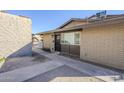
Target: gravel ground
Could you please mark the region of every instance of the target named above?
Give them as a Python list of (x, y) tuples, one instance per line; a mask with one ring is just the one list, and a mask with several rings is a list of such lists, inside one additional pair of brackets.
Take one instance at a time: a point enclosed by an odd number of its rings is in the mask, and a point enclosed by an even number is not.
[(37, 53), (33, 52), (33, 55), (32, 56), (20, 57), (12, 58), (8, 58), (7, 60), (0, 70), (0, 74), (1, 73), (9, 71), (20, 68), (28, 66), (37, 64), (46, 62), (52, 60), (44, 56)]
[[(60, 67), (45, 73), (35, 77), (24, 82), (46, 82), (51, 81), (55, 82), (53, 81), (61, 82), (59, 81), (65, 82), (63, 81), (67, 82), (65, 81), (70, 82), (74, 82), (78, 81), (79, 82), (83, 81), (84, 82), (85, 81), (86, 82), (90, 81), (89, 82), (93, 81), (97, 82), (95, 81), (102, 81), (100, 80), (92, 77), (88, 77), (90, 76), (77, 70), (70, 67), (63, 65), (65, 66)], [(55, 79), (58, 78), (59, 77), (59, 79)]]

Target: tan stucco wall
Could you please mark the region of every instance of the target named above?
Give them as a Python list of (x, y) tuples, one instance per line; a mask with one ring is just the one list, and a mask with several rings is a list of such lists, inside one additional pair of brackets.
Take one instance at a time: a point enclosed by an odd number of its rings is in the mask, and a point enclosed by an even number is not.
[(80, 25), (87, 24), (87, 22), (85, 21), (73, 21), (71, 22), (63, 27), (63, 28), (67, 28)]
[(95, 27), (84, 29), (81, 34), (81, 50), (80, 55), (81, 59), (87, 60), (101, 64), (102, 64), (115, 67), (120, 69), (124, 69), (124, 23), (121, 23), (121, 24), (100, 26), (99, 27)]
[(31, 27), (31, 20), (28, 18), (18, 16), (6, 13), (0, 12), (0, 56), (6, 57), (10, 56), (8, 57), (22, 56), (26, 55), (30, 55), (32, 54), (31, 49), (32, 51), (32, 46), (31, 41), (32, 43)]
[(54, 35), (53, 37), (51, 36), (55, 34), (51, 33), (49, 34), (44, 34), (43, 37), (43, 48), (47, 49), (51, 49), (49, 50), (54, 51), (54, 41), (53, 43), (54, 39)]

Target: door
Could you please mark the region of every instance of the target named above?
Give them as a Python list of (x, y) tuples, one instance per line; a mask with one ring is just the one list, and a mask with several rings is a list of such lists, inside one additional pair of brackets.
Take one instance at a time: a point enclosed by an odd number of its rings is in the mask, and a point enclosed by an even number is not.
[(55, 51), (61, 51), (61, 47), (60, 40), (61, 39), (60, 34), (56, 34), (58, 35), (55, 35)]

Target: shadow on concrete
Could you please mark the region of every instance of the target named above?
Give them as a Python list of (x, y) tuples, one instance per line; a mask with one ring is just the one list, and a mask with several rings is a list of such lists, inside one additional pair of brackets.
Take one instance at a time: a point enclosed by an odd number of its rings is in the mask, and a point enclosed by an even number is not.
[(17, 50), (13, 53), (8, 56), (7, 58), (19, 57), (28, 56), (32, 56), (32, 42), (28, 44)]
[[(111, 74), (105, 75), (102, 76), (103, 75), (96, 75), (94, 72), (94, 75), (89, 75), (85, 73), (81, 72), (78, 70), (68, 66), (64, 65), (65, 66), (62, 66), (53, 70), (47, 72), (37, 76), (25, 81), (26, 82), (46, 82), (53, 81), (51, 82), (57, 81), (57, 82), (61, 81), (65, 82), (64, 81), (70, 82), (68, 81), (76, 82), (76, 81), (91, 82), (105, 82), (105, 81), (99, 78), (93, 77), (95, 76), (102, 77), (100, 76), (104, 77), (105, 78), (111, 76)], [(121, 77), (118, 77), (118, 79), (121, 79)]]
[(57, 77), (85, 77), (90, 76), (77, 70), (73, 68), (69, 67), (65, 65), (64, 66), (57, 68), (42, 74), (32, 78), (24, 82), (48, 82), (56, 78)]
[(49, 61), (53, 60), (49, 58), (36, 52), (32, 51), (32, 57), (33, 57), (35, 58), (31, 61), (42, 61), (40, 62), (45, 61)]

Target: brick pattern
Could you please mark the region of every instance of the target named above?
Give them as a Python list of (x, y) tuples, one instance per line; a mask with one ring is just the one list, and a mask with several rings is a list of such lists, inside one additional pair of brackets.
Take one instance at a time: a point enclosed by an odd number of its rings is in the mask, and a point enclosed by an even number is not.
[(31, 20), (28, 18), (23, 17), (10, 14), (6, 13), (0, 12), (0, 56), (7, 57), (11, 56), (13, 57), (18, 56), (31, 55), (32, 51), (31, 53), (32, 47), (32, 39), (31, 32), (32, 34), (31, 29), (32, 31), (31, 26)]

